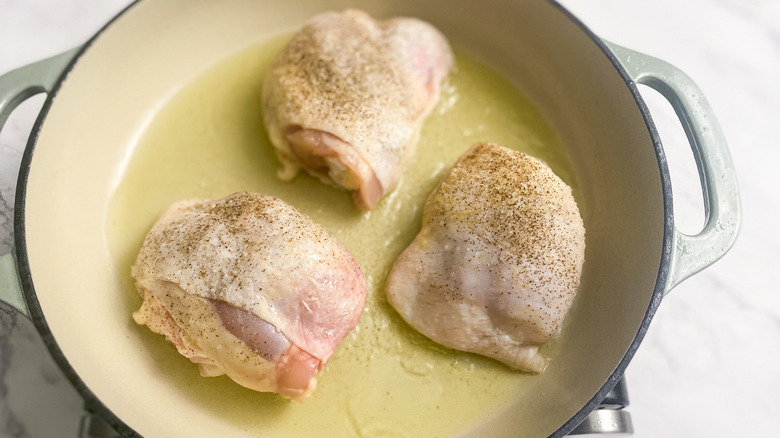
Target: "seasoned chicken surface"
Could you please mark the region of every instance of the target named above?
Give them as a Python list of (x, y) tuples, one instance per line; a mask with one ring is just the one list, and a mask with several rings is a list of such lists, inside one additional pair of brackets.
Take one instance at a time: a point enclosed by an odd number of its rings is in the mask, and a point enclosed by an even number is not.
[(541, 373), (547, 361), (537, 350), (556, 333), (577, 292), (584, 258), (585, 240), (584, 226), (570, 188), (556, 176), (546, 164), (527, 155), (493, 144), (480, 143), (471, 146), (426, 202), (421, 232), (396, 261), (387, 280), (387, 299), (410, 325), (436, 342), (455, 349), (477, 353), (496, 359), (516, 369)]
[(265, 125), (283, 167), (279, 174), (281, 179), (292, 179), (301, 168), (323, 181), (350, 191), (357, 205), (363, 209), (372, 209), (383, 195), (393, 190), (399, 181), (404, 163), (413, 150), (423, 122), (438, 100), (441, 84), (452, 66), (453, 56), (445, 38), (431, 24), (412, 18), (395, 18), (377, 21), (361, 11), (347, 10), (341, 13), (329, 12), (314, 16), (276, 57), (264, 82), (262, 101)]
[(277, 393), (301, 402), (315, 390), (317, 373), (328, 361), (341, 341), (356, 325), (364, 307), (366, 291), (365, 279), (356, 261), (346, 248), (310, 218), (277, 198), (249, 193), (239, 193), (220, 200), (191, 200), (178, 202), (160, 217), (146, 237), (132, 270), (143, 304), (133, 315), (135, 321), (166, 337), (182, 354), (198, 365), (203, 376), (227, 375), (242, 386), (259, 391)]

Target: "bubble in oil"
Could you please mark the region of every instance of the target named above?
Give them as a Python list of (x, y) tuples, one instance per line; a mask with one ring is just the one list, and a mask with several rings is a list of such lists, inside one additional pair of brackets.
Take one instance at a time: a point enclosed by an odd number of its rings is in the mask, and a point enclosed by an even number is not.
[(408, 356), (403, 357), (399, 357), (399, 362), (404, 370), (408, 373), (415, 376), (425, 376), (430, 374), (434, 369), (434, 365), (426, 360), (423, 360), (419, 358)]

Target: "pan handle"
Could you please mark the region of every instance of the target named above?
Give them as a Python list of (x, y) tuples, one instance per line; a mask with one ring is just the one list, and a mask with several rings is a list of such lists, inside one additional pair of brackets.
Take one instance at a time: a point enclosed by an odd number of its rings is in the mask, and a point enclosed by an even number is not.
[(705, 225), (698, 234), (690, 235), (681, 232), (674, 226), (668, 279), (665, 289), (666, 293), (687, 278), (714, 263), (730, 249), (736, 239), (740, 223), (740, 206), (736, 174), (728, 150), (726, 142), (715, 116), (699, 87), (683, 72), (662, 60), (604, 41), (634, 82), (652, 87), (666, 98), (674, 109), (688, 138), (698, 169), (704, 201)]
[(68, 65), (80, 48), (79, 47), (40, 61), (15, 69), (0, 76), (0, 130), (10, 114), (20, 103), (36, 94), (50, 92)]
[(15, 263), (12, 254), (7, 254), (0, 257), (0, 302), (4, 302), (17, 310), (29, 319), (30, 315), (24, 299)]
[[(23, 101), (37, 94), (50, 92), (76, 53), (81, 48), (76, 48), (63, 53), (28, 65), (6, 73), (0, 76), (0, 128), (1, 130), (11, 112)], [(25, 302), (16, 265), (12, 254), (6, 254), (0, 257), (0, 301), (7, 303), (29, 318), (29, 311)]]

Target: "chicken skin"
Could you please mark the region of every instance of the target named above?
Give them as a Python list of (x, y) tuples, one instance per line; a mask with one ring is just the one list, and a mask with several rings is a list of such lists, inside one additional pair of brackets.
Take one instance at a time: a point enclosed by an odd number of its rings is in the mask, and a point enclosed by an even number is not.
[(441, 85), (451, 69), (453, 57), (446, 39), (431, 24), (412, 18), (396, 18), (377, 22), (362, 11), (347, 10), (341, 13), (329, 12), (314, 16), (277, 55), (265, 79), (262, 96), (264, 121), (271, 141), (283, 166), (279, 173), (280, 179), (292, 179), (301, 168), (324, 182), (350, 191), (358, 208), (369, 210), (383, 197), (397, 186), (405, 162), (414, 149), (424, 120), (438, 101)]
[(141, 308), (132, 315), (135, 321), (166, 337), (182, 354), (198, 365), (202, 376), (226, 375), (238, 383), (253, 390), (277, 393), (302, 402), (316, 388), (316, 375), (328, 361), (341, 341), (356, 325), (364, 307), (367, 285), (357, 262), (345, 247), (311, 219), (277, 198), (248, 193), (239, 193), (220, 200), (189, 200), (176, 203), (158, 219), (147, 236), (131, 271), (143, 301)]
[(477, 143), (468, 150), (429, 198), (425, 206), (422, 228), (415, 239), (396, 261), (388, 277), (386, 291), (388, 301), (410, 325), (434, 341), (450, 348), (481, 354), (498, 360), (513, 368), (533, 372), (543, 372), (547, 362), (537, 349), (557, 333), (578, 289), (584, 259), (585, 233), (584, 226), (570, 188), (539, 160), (494, 144)]

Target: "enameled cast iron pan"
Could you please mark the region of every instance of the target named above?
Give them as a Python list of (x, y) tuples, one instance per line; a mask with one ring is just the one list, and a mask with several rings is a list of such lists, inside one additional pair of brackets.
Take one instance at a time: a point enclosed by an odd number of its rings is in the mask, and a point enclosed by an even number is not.
[[(739, 224), (739, 205), (735, 173), (719, 127), (704, 97), (688, 77), (667, 63), (600, 40), (554, 1), (450, 1), (416, 0), (384, 1), (142, 0), (129, 7), (81, 48), (0, 76), (0, 124), (20, 101), (40, 91), (49, 94), (25, 151), (19, 178), (15, 214), (15, 257), (2, 257), (3, 298), (33, 320), (55, 359), (93, 409), (123, 435), (165, 436), (258, 436), (242, 420), (189, 399), (162, 373), (151, 372), (148, 353), (138, 342), (140, 329), (129, 321), (127, 299), (122, 297), (105, 238), (107, 206), (139, 137), (163, 101), (205, 67), (251, 43), (294, 30), (319, 11), (358, 7), (377, 17), (403, 15), (420, 17), (439, 27), (455, 46), (481, 55), (533, 98), (568, 150), (580, 187), (579, 195), (587, 230), (586, 262), (579, 295), (558, 342), (560, 346), (549, 367), (502, 409), (465, 429), (470, 436), (561, 436), (570, 432), (588, 416), (622, 376), (663, 296), (681, 281), (714, 262), (732, 246)], [(640, 82), (664, 94), (675, 109), (688, 136), (700, 173), (707, 217), (703, 230), (695, 236), (681, 234), (674, 226), (670, 180), (660, 139), (636, 86)]]

